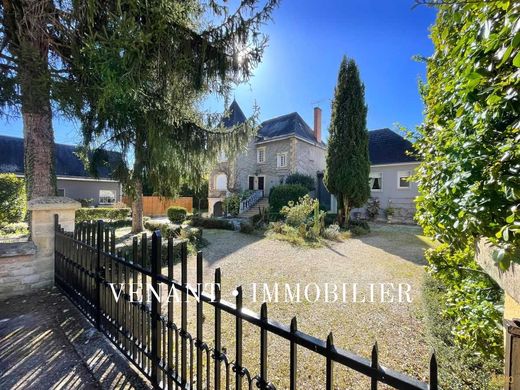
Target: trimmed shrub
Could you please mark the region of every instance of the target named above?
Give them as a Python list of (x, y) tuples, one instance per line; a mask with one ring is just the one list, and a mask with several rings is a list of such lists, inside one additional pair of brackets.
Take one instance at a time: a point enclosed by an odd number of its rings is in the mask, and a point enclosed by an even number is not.
[(252, 234), (254, 231), (255, 230), (253, 224), (246, 222), (241, 222), (239, 231), (242, 233), (247, 234)]
[(25, 184), (23, 179), (17, 177), (13, 174), (0, 174), (0, 225), (19, 222), (24, 220), (26, 212), (26, 199)]
[(192, 226), (206, 228), (211, 229), (215, 229), (234, 230), (234, 225), (230, 221), (222, 219), (212, 218), (206, 218), (195, 216), (193, 216), (191, 220)]
[(354, 225), (356, 226), (353, 226), (349, 229), (352, 234), (352, 235), (357, 236), (365, 235), (369, 233), (370, 231), (370, 230), (358, 225)]
[(163, 238), (172, 237), (178, 237), (180, 233), (181, 229), (180, 225), (171, 224), (158, 221), (149, 220), (149, 221), (144, 222), (143, 226), (148, 230), (155, 231), (159, 230)]
[(290, 201), (297, 202), (301, 197), (305, 196), (308, 192), (307, 188), (299, 184), (286, 184), (284, 185), (280, 185), (273, 188), (272, 189), (269, 196), (269, 200), (270, 212), (275, 214), (279, 214), (281, 210), (284, 206), (287, 206)]
[(187, 213), (187, 209), (183, 207), (177, 206), (173, 206), (168, 208), (167, 213), (169, 220), (173, 223), (182, 223), (186, 218)]
[(315, 190), (316, 186), (316, 182), (314, 178), (312, 176), (300, 173), (293, 173), (286, 178), (285, 183), (285, 184), (292, 185), (297, 185), (295, 184), (301, 185), (306, 188), (309, 192)]
[(130, 208), (103, 208), (81, 208), (76, 211), (75, 216), (75, 221), (79, 223), (80, 222), (96, 220), (122, 220), (126, 219), (130, 217)]

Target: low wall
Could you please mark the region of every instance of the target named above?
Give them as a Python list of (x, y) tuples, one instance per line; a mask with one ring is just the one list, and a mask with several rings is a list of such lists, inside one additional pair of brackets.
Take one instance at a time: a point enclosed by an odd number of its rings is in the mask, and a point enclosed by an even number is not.
[(37, 251), (36, 245), (32, 242), (21, 242), (17, 243), (2, 243), (0, 246), (0, 297), (5, 298), (29, 293), (35, 289), (47, 286), (49, 282), (53, 277), (53, 272), (48, 266), (47, 261), (38, 261), (35, 255)]
[(31, 235), (32, 241), (16, 243), (0, 243), (0, 299), (6, 299), (14, 296), (28, 294), (40, 288), (53, 286), (54, 281), (54, 262), (55, 250), (54, 246), (55, 220), (57, 214), (61, 226), (68, 231), (74, 231), (74, 220), (75, 212), (80, 206), (79, 202), (63, 197), (43, 197), (34, 199), (28, 202), (28, 209), (31, 213), (30, 220)]
[[(145, 216), (155, 217), (162, 216), (167, 216), (167, 208), (174, 206), (178, 206), (186, 208), (188, 212), (192, 213), (193, 209), (193, 201), (192, 197), (169, 198), (156, 196), (143, 196), (143, 212)], [(123, 197), (123, 202), (131, 207), (132, 203), (128, 197)]]

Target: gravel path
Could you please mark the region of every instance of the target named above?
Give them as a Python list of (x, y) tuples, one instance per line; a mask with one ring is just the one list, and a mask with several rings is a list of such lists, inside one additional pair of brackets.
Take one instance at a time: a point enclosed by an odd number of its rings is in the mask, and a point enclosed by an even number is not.
[[(423, 252), (430, 244), (417, 227), (376, 225), (370, 234), (318, 249), (298, 248), (287, 243), (228, 231), (204, 230), (204, 237), (210, 243), (204, 250), (205, 282), (213, 281), (214, 269), (221, 267), (223, 299), (233, 302), (232, 290), (241, 283), (244, 293), (244, 306), (258, 312), (263, 298), (262, 284), (267, 283), (272, 291), (277, 282), (279, 287), (279, 303), (268, 303), (268, 317), (288, 325), (293, 316), (298, 317), (298, 329), (325, 340), (329, 332), (333, 332), (335, 345), (368, 358), (374, 342), (378, 343), (381, 364), (422, 380), (427, 380), (430, 349), (426, 342), (425, 328), (422, 318), (421, 286), (424, 270)], [(279, 388), (287, 388), (288, 361), (289, 347), (286, 341), (270, 335), (269, 346), (269, 379)], [(325, 360), (299, 348), (299, 388), (309, 389), (323, 388)], [(254, 326), (245, 325), (244, 330), (244, 350), (249, 351), (244, 357), (244, 364), (253, 374), (258, 371), (259, 332)], [(369, 380), (338, 365), (335, 369), (335, 386), (339, 389), (365, 389), (369, 387)], [(380, 283), (393, 283), (396, 288), (402, 282), (404, 291), (410, 286), (409, 295), (411, 302), (406, 302), (406, 294), (401, 294), (405, 302), (381, 303)], [(324, 283), (336, 284), (340, 288), (346, 283), (346, 302), (324, 302)], [(234, 321), (224, 316), (223, 342), (232, 360), (234, 349)], [(284, 285), (289, 284), (293, 290), (300, 282), (302, 303), (285, 302)], [(321, 295), (317, 302), (311, 303), (304, 298), (304, 286), (314, 282), (320, 287)], [(213, 335), (213, 313), (206, 308), (204, 330), (209, 342)], [(195, 281), (194, 259), (189, 261), (189, 281)], [(357, 302), (353, 302), (352, 283), (357, 283)], [(370, 302), (370, 283), (375, 285), (374, 302)], [(309, 300), (314, 300), (316, 288), (309, 288)], [(190, 331), (194, 334), (194, 319), (190, 315)], [(175, 277), (179, 277), (180, 271), (178, 264), (175, 268)], [(398, 288), (391, 295), (398, 300)], [(254, 295), (253, 284), (257, 284), (255, 302)], [(342, 300), (341, 289), (338, 300)]]

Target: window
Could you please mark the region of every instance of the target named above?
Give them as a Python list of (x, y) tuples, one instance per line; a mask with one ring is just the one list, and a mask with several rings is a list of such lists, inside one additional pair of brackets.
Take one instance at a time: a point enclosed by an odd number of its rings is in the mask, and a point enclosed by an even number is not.
[(277, 156), (277, 168), (283, 168), (287, 167), (287, 152), (283, 153), (278, 153)]
[(116, 201), (116, 195), (115, 191), (109, 190), (100, 190), (99, 193), (99, 204), (114, 204)]
[(380, 172), (370, 172), (369, 178), (370, 182), (370, 187), (371, 191), (377, 192), (381, 192), (382, 190), (382, 173)]
[(217, 175), (215, 181), (215, 186), (216, 190), (221, 191), (227, 191), (227, 176), (225, 173), (221, 173)]
[(259, 147), (261, 148), (257, 148), (257, 163), (261, 164), (264, 163), (265, 163), (265, 147)]
[(397, 181), (398, 179), (397, 185), (398, 189), (409, 189), (410, 187), (409, 177), (411, 176), (410, 171), (400, 171), (398, 172)]
[(61, 188), (58, 188), (57, 192), (57, 196), (61, 197), (65, 197), (65, 189)]

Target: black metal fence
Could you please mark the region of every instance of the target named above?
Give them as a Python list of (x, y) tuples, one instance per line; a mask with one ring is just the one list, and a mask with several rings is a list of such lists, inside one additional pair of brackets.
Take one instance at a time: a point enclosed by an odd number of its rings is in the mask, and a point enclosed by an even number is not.
[[(102, 222), (81, 224), (72, 232), (65, 232), (60, 226), (56, 215), (55, 254), (55, 282), (81, 310), (152, 383), (154, 387), (172, 389), (241, 389), (244, 384), (248, 388), (275, 389), (268, 376), (268, 339), (273, 336), (285, 339), (289, 345), (289, 389), (296, 389), (298, 372), (297, 348), (305, 348), (324, 358), (324, 380), (326, 389), (343, 388), (342, 384), (334, 382), (334, 365), (343, 365), (371, 379), (371, 389), (377, 389), (380, 382), (399, 389), (437, 389), (437, 365), (435, 355), (430, 356), (430, 383), (425, 383), (379, 365), (377, 345), (373, 348), (370, 360), (334, 346), (332, 333), (325, 341), (313, 337), (298, 330), (296, 317), (288, 327), (268, 318), (267, 305), (263, 303), (259, 316), (243, 307), (242, 287), (238, 287), (235, 304), (221, 300), (221, 290), (217, 287), (212, 295), (202, 291), (203, 282), (202, 253), (198, 253), (196, 259), (196, 291), (188, 285), (188, 254), (186, 242), (175, 242), (170, 237), (164, 254), (159, 232), (153, 233), (150, 246), (147, 236), (143, 234), (140, 241), (134, 237), (130, 253), (116, 252), (114, 231), (104, 226)], [(180, 305), (180, 327), (174, 320), (173, 299), (164, 306), (154, 298), (150, 303), (136, 301), (121, 286), (139, 282), (144, 292), (149, 282), (154, 291), (160, 291), (161, 286), (179, 291), (182, 297)], [(243, 322), (251, 324), (259, 329), (260, 343), (258, 354), (259, 372), (255, 374), (243, 366)], [(235, 318), (235, 352), (233, 361), (222, 345), (222, 313), (228, 313)], [(196, 335), (188, 333), (188, 297), (196, 298)], [(204, 308), (214, 310), (214, 330), (209, 337), (203, 334)], [(173, 271), (175, 255), (180, 255), (181, 281), (174, 279)], [(221, 286), (221, 269), (216, 269), (214, 279), (215, 286)], [(162, 266), (167, 265), (167, 275), (162, 274)], [(116, 302), (114, 294), (121, 297)]]

